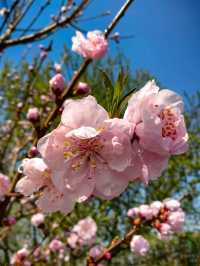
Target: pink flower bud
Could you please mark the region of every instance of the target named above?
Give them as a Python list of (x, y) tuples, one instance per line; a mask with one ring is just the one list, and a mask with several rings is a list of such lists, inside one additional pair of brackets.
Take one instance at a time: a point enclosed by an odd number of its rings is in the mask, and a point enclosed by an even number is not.
[(79, 82), (75, 89), (75, 94), (81, 96), (81, 95), (85, 95), (91, 93), (91, 88), (88, 84), (83, 82)]
[(104, 252), (104, 258), (107, 260), (111, 260), (112, 258), (112, 256), (110, 252), (106, 252), (105, 254)]
[(149, 242), (140, 235), (134, 235), (130, 243), (130, 247), (132, 252), (136, 253), (136, 254), (141, 256), (145, 256), (149, 250), (150, 247)]
[(183, 230), (183, 226), (185, 221), (185, 214), (182, 210), (178, 210), (180, 211), (177, 211), (169, 213), (168, 220), (168, 222), (171, 226), (174, 232), (179, 232)]
[(132, 208), (128, 210), (127, 215), (127, 216), (131, 218), (135, 218), (139, 213), (139, 208)]
[(96, 258), (101, 255), (104, 251), (105, 248), (104, 247), (100, 245), (95, 245), (97, 246), (92, 247), (89, 252), (89, 255), (94, 258)]
[(29, 108), (27, 115), (27, 119), (31, 122), (34, 123), (38, 121), (40, 117), (40, 114), (38, 108), (34, 107), (33, 108)]
[(64, 248), (64, 246), (63, 242), (59, 241), (61, 240), (54, 239), (50, 242), (49, 247), (49, 248), (52, 252), (56, 252)]
[(167, 223), (161, 223), (160, 226), (159, 230), (160, 232), (160, 237), (162, 240), (166, 240), (170, 238), (169, 237), (172, 233), (172, 229), (170, 225)]
[(152, 209), (153, 216), (157, 216), (161, 209), (162, 207), (163, 209), (164, 205), (162, 202), (158, 201), (155, 201), (150, 204), (151, 211)]
[(147, 220), (151, 220), (153, 217), (153, 212), (150, 206), (148, 205), (141, 205), (139, 208), (139, 212), (142, 218), (145, 218)]
[(52, 90), (52, 91), (56, 96), (60, 95), (63, 91), (65, 87), (65, 82), (64, 77), (60, 74), (59, 73), (57, 74), (49, 81), (49, 85)]
[(37, 227), (40, 225), (44, 223), (45, 217), (43, 213), (36, 213), (38, 214), (34, 214), (31, 218), (31, 224)]
[(32, 146), (29, 151), (29, 155), (32, 157), (33, 157), (37, 156), (39, 152), (38, 151), (36, 147), (34, 146)]
[(180, 203), (179, 201), (174, 199), (169, 198), (164, 200), (164, 204), (167, 209), (171, 211), (175, 211), (179, 209), (180, 207)]

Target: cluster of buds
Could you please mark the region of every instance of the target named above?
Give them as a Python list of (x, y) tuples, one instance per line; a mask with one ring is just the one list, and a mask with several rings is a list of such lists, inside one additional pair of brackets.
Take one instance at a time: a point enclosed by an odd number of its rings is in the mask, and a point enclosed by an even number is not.
[[(169, 198), (161, 202), (159, 201), (155, 201), (149, 205), (142, 205), (138, 207), (134, 208), (128, 210), (127, 216), (133, 219), (133, 224), (136, 225), (142, 224), (144, 222), (150, 225), (157, 230), (158, 237), (163, 240), (167, 240), (175, 233), (182, 232), (185, 219), (185, 214), (182, 209), (179, 201), (174, 199)], [(149, 249), (149, 245), (148, 241), (141, 236), (134, 236), (130, 244), (131, 250), (135, 252), (140, 255), (145, 255)]]

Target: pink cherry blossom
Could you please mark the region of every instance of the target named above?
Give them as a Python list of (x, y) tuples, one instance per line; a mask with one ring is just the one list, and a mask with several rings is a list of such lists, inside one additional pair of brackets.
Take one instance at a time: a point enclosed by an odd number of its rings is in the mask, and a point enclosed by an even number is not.
[(34, 108), (29, 108), (29, 109), (27, 113), (27, 119), (31, 122), (33, 123), (39, 120), (40, 115), (39, 111), (37, 107), (32, 107)]
[(162, 208), (164, 207), (164, 204), (162, 202), (158, 201), (155, 201), (150, 204), (150, 205), (153, 215), (153, 216), (157, 216)]
[(74, 232), (70, 233), (69, 237), (67, 239), (68, 245), (73, 249), (75, 249), (79, 247), (80, 246), (79, 243), (79, 237), (77, 233), (72, 233)]
[(142, 217), (146, 219), (147, 220), (151, 220), (153, 217), (153, 211), (149, 205), (144, 205), (146, 204), (142, 205), (139, 207), (139, 213), (141, 216)]
[(34, 214), (31, 218), (31, 224), (37, 227), (40, 225), (44, 223), (45, 217), (43, 213), (36, 213), (38, 214)]
[(105, 249), (104, 247), (100, 245), (95, 245), (97, 246), (93, 246), (89, 251), (89, 256), (94, 257), (92, 258), (96, 258), (99, 257), (102, 253), (103, 255), (103, 253)]
[(132, 208), (128, 210), (127, 215), (127, 216), (131, 218), (136, 218), (134, 217), (138, 216), (139, 212), (139, 208), (135, 208), (137, 207), (133, 208)]
[(87, 217), (87, 218), (81, 220), (73, 227), (72, 232), (76, 233), (78, 236), (83, 242), (83, 244), (87, 245), (91, 245), (95, 240), (97, 231), (97, 227), (96, 223), (91, 217)]
[(45, 161), (52, 171), (52, 177), (54, 185), (61, 191), (65, 188), (73, 190), (76, 189), (80, 191), (84, 190), (86, 196), (81, 199), (84, 200), (93, 194), (103, 199), (111, 199), (119, 195), (127, 186), (132, 174), (131, 159), (132, 161), (132, 149), (130, 143), (130, 124), (121, 119), (109, 119), (107, 112), (98, 104), (93, 96), (88, 96), (79, 100), (67, 100), (64, 106), (64, 110), (61, 117), (61, 125), (46, 136), (39, 140), (38, 145), (38, 149)]
[(173, 212), (169, 213), (168, 219), (168, 223), (171, 225), (172, 229), (174, 232), (178, 232), (182, 231), (185, 220), (185, 214), (180, 208), (180, 210)]
[(154, 81), (149, 81), (143, 88), (134, 94), (129, 101), (128, 107), (125, 113), (124, 118), (133, 124), (135, 128), (135, 133), (137, 137), (142, 148), (151, 152), (161, 155), (167, 156), (173, 154), (180, 154), (186, 152), (188, 145), (187, 143), (188, 139), (188, 135), (186, 130), (185, 125), (183, 114), (183, 102), (180, 96), (174, 92), (166, 89), (159, 91), (159, 87), (157, 87)]
[(72, 44), (73, 42), (72, 49), (75, 53), (76, 52), (85, 58), (98, 59), (102, 57), (106, 54), (108, 48), (108, 44), (107, 41), (104, 36), (101, 32), (96, 30), (97, 31), (92, 31), (87, 33), (87, 38), (85, 38), (81, 32), (77, 31), (75, 36), (72, 39)]
[(169, 198), (164, 200), (164, 205), (167, 209), (171, 211), (175, 211), (179, 209), (180, 207), (180, 202), (178, 200)]
[(149, 250), (150, 246), (148, 241), (140, 235), (137, 235), (133, 236), (133, 237), (130, 243), (130, 245), (131, 251), (140, 256), (145, 256)]
[(172, 227), (167, 223), (162, 223), (161, 222), (160, 227), (159, 231), (160, 233), (159, 235), (160, 239), (164, 240), (168, 240), (172, 234)]
[(28, 255), (29, 257), (29, 251), (25, 248), (23, 248), (19, 250), (11, 257), (10, 264), (13, 265), (18, 265), (27, 266), (31, 266), (31, 264), (27, 259)]
[(57, 239), (53, 239), (50, 243), (49, 245), (49, 249), (53, 252), (56, 252), (61, 250), (65, 247), (64, 246), (63, 242)]
[(3, 200), (3, 199), (5, 195), (8, 191), (10, 186), (10, 182), (9, 178), (5, 175), (4, 176), (1, 172), (0, 174), (0, 201)]
[(29, 196), (36, 192), (43, 187), (43, 191), (40, 194), (39, 200), (37, 202), (38, 207), (44, 212), (51, 212), (60, 210), (65, 213), (69, 212), (73, 209), (76, 199), (76, 195), (71, 193), (65, 189), (62, 193), (57, 190), (53, 184), (51, 178), (51, 171), (47, 166), (42, 159), (38, 158), (34, 158), (30, 159), (25, 159), (23, 162), (23, 172), (26, 176), (19, 180), (16, 186), (16, 191), (21, 193), (26, 196)]

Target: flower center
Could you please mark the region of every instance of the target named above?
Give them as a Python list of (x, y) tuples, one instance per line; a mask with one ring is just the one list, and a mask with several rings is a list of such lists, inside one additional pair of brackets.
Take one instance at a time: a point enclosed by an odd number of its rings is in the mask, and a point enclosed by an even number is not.
[(97, 156), (103, 147), (103, 145), (100, 140), (99, 136), (97, 136), (89, 139), (85, 139), (75, 138), (73, 137), (69, 138), (65, 141), (64, 158), (67, 160), (77, 158), (72, 166), (73, 170), (79, 170), (82, 164), (86, 161), (90, 164), (90, 168), (96, 168), (96, 154)]
[(162, 136), (164, 137), (168, 137), (175, 141), (176, 138), (176, 134), (177, 134), (176, 130), (176, 126), (175, 121), (176, 123), (176, 118), (172, 111), (168, 108), (166, 108), (161, 112), (159, 116), (164, 123), (162, 129)]

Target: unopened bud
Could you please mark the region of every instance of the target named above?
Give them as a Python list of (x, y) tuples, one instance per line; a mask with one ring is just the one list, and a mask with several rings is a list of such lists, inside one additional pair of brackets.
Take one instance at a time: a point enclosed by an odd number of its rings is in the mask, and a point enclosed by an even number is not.
[(91, 93), (91, 88), (88, 84), (83, 82), (79, 82), (75, 89), (75, 94), (79, 96), (84, 95)]
[(111, 260), (112, 258), (112, 256), (110, 252), (105, 252), (104, 254), (104, 258), (107, 260)]
[(34, 123), (38, 121), (40, 117), (40, 114), (38, 108), (34, 107), (33, 108), (29, 108), (27, 115), (27, 119), (31, 122)]
[(65, 85), (65, 80), (63, 76), (61, 76), (63, 75), (59, 73), (57, 74), (49, 81), (49, 85), (53, 93), (57, 96), (58, 96), (64, 91)]
[(30, 157), (34, 157), (38, 155), (38, 151), (36, 147), (34, 146), (32, 146), (29, 151), (29, 155)]

